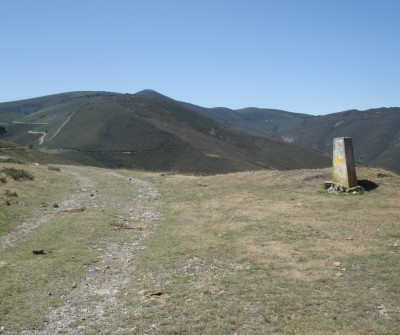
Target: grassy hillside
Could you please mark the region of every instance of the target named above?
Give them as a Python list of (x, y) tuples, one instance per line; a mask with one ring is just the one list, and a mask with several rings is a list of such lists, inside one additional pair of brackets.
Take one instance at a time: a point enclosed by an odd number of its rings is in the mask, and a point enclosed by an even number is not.
[(3, 123), (7, 130), (7, 139), (26, 146), (31, 145), (40, 145), (40, 139), (44, 134), (47, 141), (56, 135), (58, 130), (68, 118), (76, 112), (80, 107), (91, 103), (105, 96), (114, 95), (113, 93), (103, 92), (70, 92), (31, 99), (0, 104), (0, 122)]
[[(74, 92), (14, 102), (0, 104), (0, 123), (5, 124), (7, 131), (7, 138), (25, 146), (34, 145), (51, 154), (59, 154), (82, 163), (109, 167), (118, 166), (163, 170), (210, 173), (229, 172), (265, 167), (282, 169), (308, 167), (318, 167), (314, 153), (300, 154), (277, 142), (256, 139), (234, 131), (224, 137), (220, 132), (229, 131), (196, 115), (195, 122), (187, 123), (184, 119), (195, 112), (201, 114), (231, 128), (277, 139), (331, 154), (332, 138), (346, 136), (353, 137), (355, 159), (360, 163), (388, 168), (400, 172), (400, 108), (384, 108), (361, 111), (356, 110), (322, 116), (316, 116), (292, 113), (274, 109), (247, 108), (236, 110), (221, 107), (207, 108), (184, 102), (177, 101), (152, 90), (144, 90), (132, 96), (103, 92)], [(116, 97), (104, 103), (94, 103), (108, 97)], [(218, 127), (220, 135), (211, 135)], [(125, 123), (136, 130), (131, 133)], [(300, 162), (298, 158), (304, 156), (306, 163)], [(322, 157), (321, 164), (326, 164), (326, 159)], [(90, 106), (100, 109), (89, 111)], [(195, 124), (204, 125), (201, 130)], [(141, 105), (151, 106), (149, 110)], [(241, 151), (234, 147), (240, 145)]]
[(278, 138), (276, 132), (278, 128), (286, 128), (295, 124), (305, 118), (311, 117), (310, 115), (293, 113), (275, 109), (247, 108), (236, 110), (222, 107), (208, 108), (203, 107), (185, 102), (174, 100), (151, 90), (146, 90), (136, 93), (136, 95), (153, 97), (162, 100), (167, 100), (172, 101), (194, 111), (200, 113), (217, 121), (222, 124), (236, 129), (254, 133), (255, 134)]
[[(397, 334), (400, 318), (398, 307), (400, 259), (399, 200), (400, 178), (398, 174), (379, 169), (362, 168), (357, 171), (359, 178), (375, 182), (378, 187), (361, 195), (335, 195), (327, 193), (320, 185), (330, 176), (330, 169), (286, 171), (258, 171), (203, 177), (103, 169), (78, 166), (60, 166), (60, 171), (29, 165), (14, 165), (6, 162), (0, 166), (22, 168), (34, 176), (34, 180), (15, 181), (7, 177), (6, 183), (0, 183), (0, 308), (1, 332), (5, 334), (55, 334), (59, 333), (114, 334), (327, 334)], [(43, 254), (33, 254), (38, 249), (43, 249)]]
[(15, 143), (8, 141), (0, 140), (0, 163), (9, 162), (17, 162), (21, 164), (28, 162), (32, 163), (47, 164), (66, 164), (71, 162), (63, 158), (50, 155), (36, 150), (21, 146)]
[(330, 158), (322, 153), (271, 139), (251, 135), (226, 128), (213, 120), (173, 102), (135, 95), (124, 95), (102, 99), (80, 108), (58, 135), (51, 140), (44, 143), (43, 150), (57, 153), (63, 157), (82, 163), (108, 167), (126, 167), (150, 170), (187, 172), (192, 173), (220, 173), (267, 168), (286, 169), (329, 166)]
[[(209, 117), (225, 125), (236, 129), (283, 140), (303, 146), (331, 153), (332, 147), (332, 141), (334, 137), (352, 137), (353, 141), (355, 157), (357, 161), (362, 163), (391, 169), (400, 172), (400, 108), (382, 108), (363, 111), (354, 110), (322, 116), (292, 113), (280, 110), (271, 109), (247, 108), (236, 110), (225, 108), (206, 108), (179, 101), (175, 102)], [(160, 99), (169, 99), (153, 91), (146, 90), (138, 93)]]
[(316, 150), (305, 150), (300, 147), (269, 139), (253, 136), (226, 128), (213, 120), (202, 115), (196, 111), (154, 91), (146, 90), (135, 95), (122, 95), (103, 92), (75, 92), (11, 103), (0, 104), (0, 122), (12, 119), (6, 126), (7, 138), (22, 145), (38, 147), (41, 151), (84, 164), (108, 167), (126, 167), (150, 170), (213, 174), (266, 168), (286, 169), (329, 166), (329, 158)]
[(281, 137), (293, 140), (293, 142), (306, 147), (310, 147), (329, 152), (332, 150), (332, 138), (345, 136), (352, 137), (353, 141), (355, 159), (359, 162), (383, 167), (398, 171), (400, 171), (400, 108), (381, 108), (364, 111), (359, 111), (355, 110), (332, 114), (318, 117), (308, 118), (302, 121), (300, 125), (279, 132)]
[(78, 91), (76, 92), (71, 92), (63, 93), (40, 97), (17, 101), (0, 103), (0, 119), (2, 123), (16, 121), (24, 121), (25, 116), (30, 116), (32, 117), (25, 120), (37, 123), (43, 117), (41, 112), (36, 118), (33, 114), (40, 112), (44, 109), (67, 102), (71, 100), (75, 100), (78, 98), (87, 98), (89, 103), (92, 99), (110, 95), (114, 95), (116, 93), (85, 91)]

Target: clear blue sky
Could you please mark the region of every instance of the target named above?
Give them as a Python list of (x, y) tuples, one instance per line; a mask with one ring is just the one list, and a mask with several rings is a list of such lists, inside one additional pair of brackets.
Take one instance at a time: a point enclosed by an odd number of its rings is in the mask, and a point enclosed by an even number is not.
[(319, 115), (353, 109), (400, 106), (400, 0), (156, 0), (94, 0), (1, 0), (0, 5), (0, 102), (16, 100), (69, 91), (86, 90), (99, 90), (132, 93), (149, 88), (176, 99), (208, 107), (222, 106), (236, 109), (250, 106), (281, 109), (295, 112)]

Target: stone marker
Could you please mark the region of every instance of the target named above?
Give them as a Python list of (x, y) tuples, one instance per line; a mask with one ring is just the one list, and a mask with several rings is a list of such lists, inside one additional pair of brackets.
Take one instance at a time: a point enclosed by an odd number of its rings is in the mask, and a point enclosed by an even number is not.
[(332, 181), (344, 187), (348, 188), (352, 188), (358, 186), (354, 158), (353, 153), (352, 142), (351, 138), (347, 137), (343, 137), (339, 138), (335, 138), (333, 141), (333, 168)]

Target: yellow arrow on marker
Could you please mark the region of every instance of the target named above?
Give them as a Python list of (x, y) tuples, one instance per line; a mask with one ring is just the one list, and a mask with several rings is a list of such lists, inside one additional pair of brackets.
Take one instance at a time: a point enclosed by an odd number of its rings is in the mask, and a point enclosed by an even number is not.
[(334, 159), (334, 162), (337, 167), (338, 167), (340, 163), (346, 162), (346, 159), (341, 159), (337, 158), (339, 157), (339, 153), (338, 155), (337, 153)]

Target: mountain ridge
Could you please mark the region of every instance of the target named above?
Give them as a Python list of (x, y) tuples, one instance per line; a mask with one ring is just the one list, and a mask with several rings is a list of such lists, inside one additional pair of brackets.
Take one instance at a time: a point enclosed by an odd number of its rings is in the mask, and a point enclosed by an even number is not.
[[(273, 139), (253, 135), (226, 127), (211, 118), (179, 104), (171, 99), (162, 99), (141, 95), (122, 94), (98, 97), (97, 95), (82, 96), (30, 113), (9, 125), (9, 138), (20, 144), (37, 146), (41, 150), (83, 164), (107, 167), (124, 167), (150, 170), (213, 174), (248, 170), (269, 169), (286, 169), (329, 166), (329, 157), (321, 152), (304, 148)], [(39, 136), (43, 141), (40, 145)]]
[[(223, 107), (208, 108), (173, 99), (150, 89), (146, 89), (133, 94), (124, 94), (102, 91), (98, 92), (84, 91), (70, 92), (7, 103), (0, 103), (0, 122), (7, 124), (8, 137), (18, 143), (36, 145), (40, 133), (46, 141), (57, 136), (67, 120), (73, 116), (79, 109), (105, 99), (115, 99), (119, 97), (129, 97), (148, 98), (157, 101), (177, 105), (188, 111), (198, 113), (212, 119), (229, 128), (271, 138), (330, 153), (332, 140), (335, 137), (349, 136), (353, 138), (355, 158), (358, 162), (400, 171), (400, 134), (396, 131), (400, 126), (400, 108), (394, 107), (373, 109), (365, 111), (351, 110), (319, 116), (289, 112), (277, 109), (250, 107), (234, 110)], [(157, 115), (162, 118), (166, 115)]]

